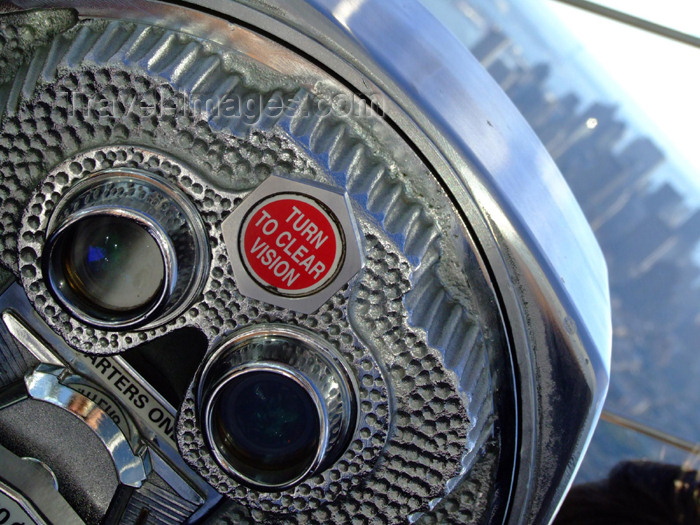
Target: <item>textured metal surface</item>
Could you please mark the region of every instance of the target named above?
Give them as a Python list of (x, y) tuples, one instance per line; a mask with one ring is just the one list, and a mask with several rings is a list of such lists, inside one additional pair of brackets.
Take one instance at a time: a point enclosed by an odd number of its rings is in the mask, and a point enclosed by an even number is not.
[[(427, 345), (423, 337), (407, 324), (402, 302), (403, 292), (409, 288), (408, 280), (389, 270), (387, 259), (393, 252), (398, 268), (408, 264), (373, 235), (368, 235), (367, 264), (363, 275), (368, 276), (355, 286), (357, 295), (349, 301), (357, 306), (354, 312), (346, 312), (345, 304), (325, 314), (328, 318), (325, 325), (328, 332), (345, 331), (345, 338), (350, 332), (344, 318), (349, 315), (364, 325), (363, 334), (380, 354), (390, 371), (395, 389), (392, 408), (383, 402), (381, 384), (361, 372), (371, 363), (358, 361), (363, 352), (360, 348), (348, 349), (343, 345), (340, 349), (348, 361), (358, 366), (360, 390), (360, 422), (356, 437), (349, 449), (334, 466), (294, 488), (279, 494), (263, 495), (239, 487), (223, 476), (206, 452), (201, 434), (197, 429), (193, 399), (189, 395), (182, 407), (179, 437), (187, 452), (196, 456), (206, 467), (199, 471), (218, 488), (252, 507), (254, 519), (264, 520), (263, 510), (287, 513), (292, 508), (296, 513), (285, 520), (324, 523), (333, 515), (340, 522), (353, 519), (347, 507), (356, 504), (362, 506), (370, 517), (394, 522), (402, 520), (445, 492), (449, 480), (458, 476), (461, 470), (461, 459), (468, 446), (467, 433), (471, 426), (452, 376), (440, 365), (440, 354)], [(388, 444), (384, 428), (390, 424), (391, 428)], [(388, 323), (392, 319), (398, 319), (400, 324)]]
[(476, 458), (464, 480), (449, 494), (432, 509), (421, 516), (417, 523), (421, 525), (458, 525), (491, 523), (499, 521), (497, 510), (499, 506), (498, 498), (504, 496), (491, 490), (492, 481), (498, 474), (499, 444), (496, 439), (491, 438), (484, 446), (480, 455)]
[(141, 525), (167, 525), (183, 523), (193, 514), (197, 506), (179, 497), (161, 480), (156, 476), (152, 474), (143, 486), (134, 492), (119, 522), (122, 525), (131, 525), (137, 523)]
[(0, 319), (0, 388), (4, 387), (23, 378), (26, 371), (40, 362), (37, 359), (19, 345), (10, 332), (4, 321)]
[[(274, 0), (197, 0), (197, 4), (244, 21), (281, 38), (329, 68), (365, 97), (380, 100), (383, 113), (399, 127), (432, 165), (471, 226), (500, 295), (500, 304), (510, 329), (513, 357), (519, 378), (518, 391), (521, 426), (518, 469), (511, 506), (519, 511), (510, 514), (509, 523), (548, 522), (572, 481), (600, 413), (609, 382), (611, 325), (606, 266), (591, 231), (552, 159), (505, 94), (457, 38), (440, 23), (418, 1), (372, 0), (349, 2), (342, 0), (310, 0), (280, 3)], [(455, 3), (454, 16), (463, 16)]]
[[(513, 414), (495, 414), (492, 388), (504, 381), (492, 378), (493, 356), (502, 353), (502, 335), (497, 324), (485, 332), (478, 290), (488, 289), (464, 224), (433, 176), (390, 127), (370, 111), (361, 118), (317, 111), (320, 100), (351, 94), (330, 80), (285, 77), (246, 58), (176, 32), (132, 23), (84, 20), (71, 30), (40, 47), (15, 79), (0, 89), (0, 187), (17, 201), (3, 200), (2, 262), (18, 274), (33, 304), (51, 326), (80, 351), (103, 354), (122, 351), (184, 326), (195, 326), (211, 344), (241, 326), (264, 322), (290, 323), (318, 332), (350, 363), (360, 386), (359, 426), (347, 452), (330, 469), (283, 493), (259, 494), (241, 487), (221, 471), (204, 448), (191, 388), (180, 412), (178, 439), (185, 457), (214, 487), (248, 507), (254, 521), (338, 523), (357, 521), (398, 522), (420, 517), (468, 475), (486, 442), (500, 442), (495, 423)], [(124, 167), (145, 169), (180, 185), (205, 219), (212, 253), (212, 267), (202, 295), (185, 313), (161, 328), (136, 332), (113, 333), (87, 327), (60, 310), (46, 290), (38, 263), (49, 215), (72, 183), (97, 170)], [(366, 267), (313, 315), (297, 314), (241, 296), (231, 272), (220, 231), (221, 222), (252, 188), (272, 173), (273, 169), (347, 189), (364, 239)], [(256, 118), (193, 110), (196, 101), (213, 97), (238, 97), (251, 102)], [(290, 100), (290, 110), (275, 118), (264, 113), (274, 93)], [(132, 100), (170, 109), (155, 116), (133, 110)], [(89, 101), (107, 100), (105, 107), (90, 106)]]
[(56, 9), (52, 10), (33, 11), (18, 13), (5, 13), (0, 16), (0, 83), (11, 81), (18, 67), (40, 46), (44, 44), (47, 40), (68, 29), (77, 21), (77, 13), (70, 9)]

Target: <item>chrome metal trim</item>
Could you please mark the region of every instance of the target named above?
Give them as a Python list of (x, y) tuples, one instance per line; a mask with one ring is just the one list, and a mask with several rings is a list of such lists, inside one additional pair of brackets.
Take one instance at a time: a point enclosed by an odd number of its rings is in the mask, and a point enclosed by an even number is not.
[(40, 339), (38, 335), (26, 327), (17, 314), (11, 310), (4, 310), (1, 315), (2, 321), (6, 326), (11, 335), (41, 363), (49, 364), (57, 366), (62, 366), (65, 364), (61, 359), (57, 358), (46, 343)]
[[(215, 383), (207, 393), (206, 401), (202, 409), (204, 433), (213, 455), (219, 464), (227, 471), (247, 484), (266, 491), (283, 490), (295, 485), (317, 469), (323, 460), (328, 447), (329, 429), (328, 411), (321, 394), (308, 377), (299, 371), (282, 363), (263, 361), (243, 364), (232, 370)], [(320, 433), (316, 450), (313, 459), (306, 468), (294, 477), (282, 483), (274, 484), (263, 483), (248, 476), (237, 469), (228, 461), (214, 432), (213, 411), (222, 389), (236, 379), (253, 372), (268, 372), (280, 375), (292, 380), (301, 387), (312, 400), (317, 412)]]
[[(283, 3), (273, 0), (196, 0), (185, 4), (238, 20), (267, 33), (318, 62), (376, 105), (426, 159), (451, 195), (478, 242), (477, 249), (497, 291), (500, 311), (507, 323), (512, 357), (518, 375), (518, 458), (513, 470), (512, 493), (504, 520), (513, 524), (550, 521), (574, 478), (603, 407), (610, 376), (611, 325), (607, 270), (601, 251), (588, 224), (553, 160), (512, 102), (466, 48), (417, 0), (303, 0)], [(573, 405), (570, 401), (572, 384), (580, 388), (582, 402)]]
[[(168, 301), (176, 286), (178, 273), (175, 249), (172, 242), (162, 227), (149, 216), (135, 210), (103, 205), (98, 205), (75, 212), (62, 221), (58, 227), (51, 232), (45, 247), (46, 259), (44, 272), (49, 288), (62, 306), (74, 316), (87, 324), (106, 329), (120, 329), (142, 325), (160, 311)], [(56, 266), (61, 261), (55, 261), (55, 250), (72, 227), (84, 220), (89, 220), (99, 216), (104, 216), (127, 219), (139, 225), (155, 240), (161, 253), (164, 270), (163, 284), (157, 297), (145, 311), (141, 312), (115, 320), (107, 320), (92, 314), (76, 304), (75, 300), (68, 294), (61, 290), (56, 281), (62, 279), (62, 272), (57, 271)]]
[[(511, 507), (518, 510), (505, 517), (510, 523), (547, 522), (552, 516), (576, 470), (599, 415), (609, 380), (611, 327), (605, 263), (588, 226), (550, 157), (509, 100), (459, 41), (416, 0), (302, 0), (284, 3), (271, 0), (199, 0), (185, 4), (240, 21), (266, 32), (318, 61), (365, 97), (381, 101), (381, 109), (423, 155), (443, 182), (478, 240), (479, 252), (499, 294), (499, 305), (511, 329), (512, 356), (517, 368), (519, 412), (519, 467), (516, 471)], [(29, 7), (65, 5), (84, 15), (156, 20), (161, 25), (174, 25), (202, 38), (217, 39), (231, 33), (229, 24), (197, 24), (204, 16), (194, 10), (187, 14), (166, 4), (145, 4), (136, 0), (114, 6), (82, 0), (33, 0), (20, 3)], [(587, 399), (584, 407), (568, 402), (570, 390), (561, 387), (578, 386)], [(543, 466), (557, 468), (542, 473)], [(290, 67), (278, 61), (278, 67)]]
[[(150, 328), (167, 323), (182, 313), (202, 290), (207, 279), (210, 262), (209, 244), (205, 225), (196, 207), (180, 189), (165, 179), (135, 168), (112, 168), (95, 173), (78, 182), (64, 194), (51, 215), (47, 228), (47, 243), (45, 248), (50, 254), (61, 232), (91, 212), (101, 210), (106, 214), (129, 218), (139, 223), (156, 241), (163, 256), (165, 271), (163, 293), (147, 311), (122, 321), (106, 321), (86, 314), (67, 302), (52, 284), (48, 270), (50, 255), (44, 262), (44, 274), (49, 276), (50, 287), (62, 305), (83, 322), (105, 329)], [(150, 209), (148, 202), (139, 203), (136, 198), (124, 197), (125, 204), (117, 197), (98, 196), (97, 201), (91, 200), (90, 192), (108, 184), (135, 183), (147, 190), (159, 193), (168, 204), (167, 209)], [(171, 236), (175, 233), (164, 224), (168, 211), (173, 211), (182, 215), (189, 242), (172, 243)], [(186, 259), (188, 264), (181, 264)]]
[[(174, 426), (177, 411), (120, 356), (100, 356), (100, 360), (105, 359), (109, 364), (109, 370), (116, 369), (132, 383), (137, 383), (153, 402), (146, 405), (146, 412), (140, 411), (134, 406), (129, 406), (129, 398), (117, 389), (111, 390), (113, 397), (124, 405), (139, 427), (140, 437), (149, 443), (149, 457), (154, 471), (159, 475), (185, 499), (201, 506), (192, 517), (204, 516), (221, 498), (220, 494), (197, 475), (183, 460), (172, 437), (157, 425), (149, 424), (147, 413), (148, 409), (159, 409), (173, 419)], [(31, 306), (21, 286), (15, 283), (0, 295), (0, 308), (2, 320), (11, 319), (8, 329), (12, 326), (11, 334), (41, 362), (61, 366), (69, 366), (79, 374), (102, 388), (109, 389), (113, 387), (91, 360), (89, 356), (76, 352), (67, 346), (65, 342), (50, 329)], [(24, 334), (20, 339), (16, 334)]]
[[(245, 198), (243, 202), (224, 220), (221, 227), (236, 281), (241, 293), (262, 301), (303, 313), (313, 313), (360, 271), (364, 264), (364, 255), (362, 249), (361, 238), (347, 193), (312, 181), (292, 179), (278, 175), (271, 175)], [(266, 201), (277, 194), (298, 194), (322, 204), (330, 210), (337, 221), (335, 226), (339, 228), (340, 241), (344, 243), (343, 254), (338, 267), (323, 285), (315, 288), (310, 292), (294, 294), (287, 294), (273, 291), (270, 287), (265, 287), (250, 273), (247, 262), (243, 260), (240, 233), (245, 225), (248, 216), (262, 201)]]
[(190, 481), (180, 473), (178, 473), (170, 463), (161, 454), (150, 451), (151, 464), (154, 472), (158, 474), (178, 495), (184, 499), (197, 505), (202, 505), (207, 501), (201, 492), (191, 485)]
[(104, 445), (111, 457), (119, 479), (124, 485), (138, 488), (146, 478), (151, 466), (136, 454), (124, 433), (104, 411), (92, 401), (72, 388), (61, 383), (59, 378), (68, 370), (48, 365), (41, 364), (32, 372), (28, 373), (24, 380), (29, 396), (34, 399), (49, 403), (67, 411), (83, 421), (94, 432)]
[[(196, 400), (206, 441), (216, 460), (225, 470), (248, 485), (264, 490), (281, 490), (291, 487), (336, 460), (346, 448), (357, 424), (358, 412), (356, 404), (359, 390), (353, 373), (342, 358), (316, 335), (298, 327), (277, 324), (247, 326), (218, 346), (206, 359), (197, 379)], [(216, 397), (223, 385), (243, 373), (264, 370), (286, 375), (298, 382), (313, 399), (318, 399), (322, 408), (321, 415), (322, 440), (315, 461), (306, 472), (284, 485), (264, 486), (242, 475), (223, 461), (212, 436), (211, 411)], [(261, 347), (255, 343), (271, 342), (275, 340), (290, 341), (299, 346), (281, 351), (276, 347)]]

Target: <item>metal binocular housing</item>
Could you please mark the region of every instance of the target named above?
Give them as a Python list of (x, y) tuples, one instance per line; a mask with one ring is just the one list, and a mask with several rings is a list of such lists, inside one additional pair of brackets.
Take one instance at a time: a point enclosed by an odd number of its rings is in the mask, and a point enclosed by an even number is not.
[(589, 226), (550, 156), (503, 92), (463, 45), (417, 1), (253, 0), (195, 2), (18, 0), (0, 4), (0, 284), (0, 520), (41, 523), (546, 523), (553, 517), (575, 474), (599, 416), (608, 385), (611, 329), (606, 266)]

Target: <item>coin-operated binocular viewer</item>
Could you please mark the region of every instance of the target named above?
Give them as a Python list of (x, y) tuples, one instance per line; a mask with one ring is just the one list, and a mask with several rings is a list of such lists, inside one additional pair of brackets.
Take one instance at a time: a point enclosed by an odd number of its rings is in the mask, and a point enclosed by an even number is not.
[(0, 521), (30, 523), (541, 523), (550, 520), (572, 479), (597, 420), (608, 383), (610, 326), (605, 264), (592, 233), (551, 159), (507, 98), (463, 46), (417, 2), (374, 0), (133, 2), (35, 1), (5, 3), (0, 20), (0, 277)]

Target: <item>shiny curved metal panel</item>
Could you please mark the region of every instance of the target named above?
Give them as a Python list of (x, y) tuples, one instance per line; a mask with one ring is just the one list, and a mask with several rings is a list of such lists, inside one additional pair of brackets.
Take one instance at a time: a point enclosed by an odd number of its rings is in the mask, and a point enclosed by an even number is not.
[[(459, 41), (417, 1), (381, 0), (292, 0), (282, 3), (270, 0), (203, 0), (193, 3), (232, 16), (276, 36), (326, 65), (367, 98), (382, 98), (380, 106), (435, 167), (475, 231), (500, 292), (504, 310), (511, 323), (515, 358), (519, 369), (522, 433), (520, 463), (510, 522), (545, 521), (550, 518), (575, 471), (601, 409), (609, 378), (610, 316), (605, 263), (589, 227), (549, 155), (506, 96)], [(46, 3), (41, 0), (30, 3), (35, 6)]]
[[(567, 293), (580, 313), (598, 349), (609, 347), (610, 317), (599, 305), (609, 303), (607, 272), (602, 253), (583, 214), (555, 164), (535, 134), (504, 93), (466, 48), (419, 3), (378, 0), (309, 0), (308, 2), (349, 35), (370, 55), (374, 62), (394, 80), (442, 133), (446, 142), (476, 166), (483, 183), (492, 190), (514, 228), (546, 269), (553, 287)], [(471, 181), (462, 180), (468, 189)]]
[[(466, 173), (455, 166), (461, 177), (459, 182), (475, 197), (484, 214), (501, 228), (499, 244), (514, 256), (516, 278), (535, 279), (526, 289), (551, 288), (566, 313), (564, 331), (546, 325), (562, 315), (558, 311), (546, 312), (547, 301), (522, 291), (521, 299), (534, 299), (552, 319), (543, 322), (546, 333), (534, 329), (529, 338), (534, 351), (550, 350), (550, 355), (536, 363), (535, 379), (543, 392), (553, 400), (544, 404), (557, 409), (554, 399), (564, 395), (556, 385), (564, 381), (582, 384), (576, 400), (587, 409), (571, 418), (561, 412), (557, 421), (567, 423), (572, 433), (583, 433), (583, 440), (588, 439), (606, 391), (609, 372), (610, 322), (607, 274), (602, 254), (582, 213), (550, 156), (507, 97), (463, 45), (417, 2), (310, 0), (311, 4), (362, 47), (381, 70), (393, 80), (438, 130), (445, 141), (437, 146), (444, 151), (452, 150), (477, 169)], [(544, 518), (553, 512), (549, 499), (556, 503), (573, 477), (575, 467), (555, 474), (560, 487), (542, 488), (543, 496), (532, 498), (533, 516)], [(561, 445), (559, 461), (566, 461), (566, 454), (580, 455), (586, 444)], [(483, 186), (495, 201), (496, 209), (479, 200), (478, 186)], [(552, 348), (561, 351), (566, 347), (572, 348), (572, 359), (566, 361), (567, 352), (551, 354)], [(549, 373), (541, 371), (542, 366), (551, 366)], [(538, 460), (542, 464), (548, 460), (541, 454)], [(550, 508), (542, 513), (538, 506)], [(469, 180), (475, 174), (479, 181)]]
[(147, 475), (148, 465), (144, 460), (134, 453), (128, 439), (121, 430), (103, 410), (88, 398), (75, 390), (63, 385), (59, 381), (59, 377), (63, 370), (49, 365), (41, 365), (24, 379), (29, 396), (40, 401), (46, 402), (65, 410), (80, 419), (94, 432), (104, 445), (114, 464), (120, 482), (127, 486), (140, 487)]
[(325, 0), (291, 1), (282, 6), (269, 0), (241, 0), (247, 7), (220, 0), (197, 2), (263, 29), (291, 43), (332, 69), (367, 97), (381, 100), (380, 106), (434, 165), (476, 230), (501, 291), (507, 317), (515, 328), (512, 333), (520, 375), (522, 438), (519, 470), (510, 521), (546, 521), (553, 515), (578, 466), (600, 412), (608, 385), (611, 330), (607, 274), (602, 254), (574, 198), (547, 152), (507, 97), (463, 45), (419, 3), (378, 0)]

